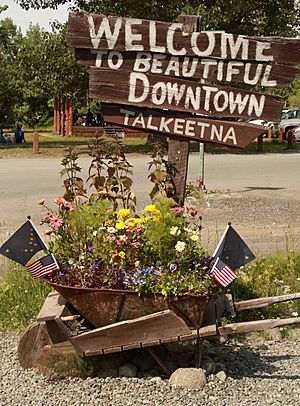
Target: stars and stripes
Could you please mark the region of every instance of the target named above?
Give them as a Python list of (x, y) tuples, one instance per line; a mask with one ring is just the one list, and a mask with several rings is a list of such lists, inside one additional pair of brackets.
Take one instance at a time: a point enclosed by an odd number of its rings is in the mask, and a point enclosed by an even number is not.
[(40, 258), (35, 260), (33, 263), (28, 263), (36, 254), (41, 255), (43, 254), (37, 254), (42, 251), (49, 251), (36, 228), (29, 218), (0, 248), (0, 253), (10, 259), (26, 267), (35, 278), (41, 278), (50, 274), (59, 269), (59, 266), (53, 254), (49, 254)]
[(43, 277), (51, 274), (59, 268), (56, 261), (55, 260), (51, 254), (41, 258), (30, 264), (27, 264), (26, 267), (34, 278), (41, 278)]
[(224, 287), (227, 287), (237, 276), (233, 269), (232, 269), (227, 265), (218, 257), (215, 262), (211, 271), (213, 276), (217, 283)]

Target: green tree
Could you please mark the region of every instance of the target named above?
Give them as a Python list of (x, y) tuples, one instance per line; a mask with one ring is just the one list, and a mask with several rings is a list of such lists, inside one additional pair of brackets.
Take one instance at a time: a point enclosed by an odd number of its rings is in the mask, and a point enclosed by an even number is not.
[(8, 127), (14, 123), (15, 119), (15, 112), (14, 107), (19, 101), (21, 94), (21, 86), (18, 73), (17, 56), (19, 47), (22, 40), (22, 35), (11, 19), (6, 18), (1, 20), (0, 21), (0, 127)]
[(19, 73), (22, 81), (25, 85), (23, 91), (23, 101), (18, 107), (18, 117), (24, 122), (34, 127), (45, 122), (47, 118), (52, 117), (52, 111), (53, 97), (58, 96), (69, 96), (74, 97), (87, 91), (87, 74), (75, 61), (73, 54), (70, 50), (66, 40), (66, 27), (59, 25), (54, 26), (51, 33), (44, 31), (37, 24), (29, 28), (23, 40), (18, 53), (18, 59)]
[[(299, 25), (299, 3), (292, 0), (206, 0), (199, 1), (191, 0), (154, 0), (143, 2), (139, 0), (122, 0), (115, 2), (108, 0), (74, 0), (75, 8), (91, 12), (134, 17), (152, 18), (170, 21), (175, 20), (178, 15), (182, 12), (193, 14), (199, 13), (202, 19), (202, 29), (218, 29), (230, 32), (248, 35), (268, 35), (295, 36), (297, 32), (295, 28)], [(19, 4), (26, 9), (33, 8), (55, 8), (59, 5), (68, 3), (68, 0), (18, 0)]]

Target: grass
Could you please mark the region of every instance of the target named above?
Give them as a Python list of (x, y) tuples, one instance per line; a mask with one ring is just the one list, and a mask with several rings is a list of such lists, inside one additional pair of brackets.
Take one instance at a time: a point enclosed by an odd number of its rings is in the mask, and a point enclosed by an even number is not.
[(19, 332), (25, 329), (30, 322), (34, 321), (39, 311), (43, 304), (46, 297), (51, 290), (50, 286), (43, 282), (32, 278), (30, 274), (25, 269), (20, 266), (5, 263), (1, 269), (0, 280), (0, 312), (1, 316), (0, 321), (0, 331), (5, 332)]
[[(286, 256), (277, 254), (259, 258), (252, 264), (244, 268), (238, 269), (238, 279), (234, 284), (232, 290), (234, 301), (245, 300), (255, 298), (282, 295), (298, 292), (300, 291), (300, 254), (290, 250)], [(300, 314), (300, 301), (291, 301), (289, 302), (281, 303), (262, 309), (257, 310), (254, 312), (257, 318), (269, 318), (281, 316), (288, 317), (292, 317), (297, 314)], [(253, 319), (253, 312), (241, 312), (238, 318), (244, 321)]]
[[(49, 130), (39, 130), (39, 155), (44, 156), (62, 156), (66, 147), (72, 145), (76, 147), (83, 152), (87, 150), (87, 146), (93, 139), (89, 137), (62, 137), (56, 134), (54, 134)], [(0, 158), (19, 157), (29, 157), (33, 156), (33, 130), (25, 130), (25, 136), (27, 143), (19, 144), (0, 144)], [(129, 137), (125, 139), (125, 152), (130, 153), (147, 153), (152, 151), (152, 146), (147, 143), (147, 137), (135, 138)], [(253, 142), (243, 150), (232, 148), (216, 146), (210, 144), (206, 144), (205, 149), (207, 153), (211, 153), (252, 154), (257, 153), (257, 143)], [(293, 150), (288, 150), (286, 141), (280, 142), (276, 139), (271, 141), (266, 139), (264, 141), (264, 151), (261, 153), (290, 153), (294, 151), (300, 151), (300, 143), (295, 143), (293, 146)], [(199, 142), (190, 142), (190, 152), (199, 152)]]

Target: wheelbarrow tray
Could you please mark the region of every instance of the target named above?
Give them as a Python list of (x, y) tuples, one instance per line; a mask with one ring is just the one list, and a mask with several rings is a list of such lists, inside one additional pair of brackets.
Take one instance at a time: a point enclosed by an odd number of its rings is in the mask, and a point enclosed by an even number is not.
[(189, 328), (197, 329), (201, 327), (206, 308), (210, 299), (209, 296), (186, 295), (180, 296), (165, 296), (161, 294), (154, 294), (150, 293), (144, 294), (139, 294), (133, 291), (109, 289), (104, 289), (73, 287), (48, 282), (51, 286), (91, 324), (95, 328), (102, 327), (122, 321), (134, 319), (151, 314), (167, 310), (171, 310), (178, 316), (183, 319)]

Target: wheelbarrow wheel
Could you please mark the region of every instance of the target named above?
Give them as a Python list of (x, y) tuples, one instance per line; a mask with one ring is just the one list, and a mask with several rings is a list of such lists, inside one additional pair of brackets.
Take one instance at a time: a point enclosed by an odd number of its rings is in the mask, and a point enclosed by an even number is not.
[(47, 329), (45, 322), (35, 322), (30, 324), (21, 336), (18, 347), (18, 358), (21, 365), (24, 369), (36, 367), (41, 364), (41, 360), (45, 346), (51, 345), (51, 340), (49, 335)]

